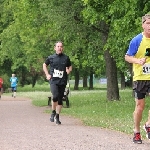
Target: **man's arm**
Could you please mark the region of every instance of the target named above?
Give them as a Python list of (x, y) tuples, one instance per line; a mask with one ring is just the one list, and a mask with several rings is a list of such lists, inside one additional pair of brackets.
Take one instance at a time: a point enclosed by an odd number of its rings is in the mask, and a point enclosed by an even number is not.
[(46, 79), (49, 80), (50, 80), (51, 76), (48, 71), (47, 66), (44, 62), (43, 64), (43, 70), (46, 76)]
[(133, 63), (143, 65), (146, 63), (146, 58), (136, 58), (133, 56), (125, 55), (125, 60), (130, 63)]
[(66, 67), (66, 71), (68, 75), (72, 70), (72, 66), (68, 66), (70, 67)]
[(71, 62), (69, 56), (67, 58), (67, 64), (66, 71), (68, 75), (72, 70), (72, 67)]

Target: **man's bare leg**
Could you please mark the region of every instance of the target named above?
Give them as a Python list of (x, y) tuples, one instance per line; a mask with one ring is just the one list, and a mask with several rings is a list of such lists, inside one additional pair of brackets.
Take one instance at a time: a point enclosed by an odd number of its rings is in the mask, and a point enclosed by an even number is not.
[(56, 108), (56, 113), (59, 114), (60, 114), (62, 107), (62, 105), (57, 105)]
[(145, 100), (143, 99), (137, 100), (136, 98), (136, 103), (135, 110), (133, 114), (134, 122), (134, 132), (136, 133), (140, 132), (140, 123), (142, 119), (142, 115), (145, 105)]
[(142, 144), (142, 142), (140, 132), (140, 123), (142, 119), (142, 115), (144, 108), (145, 104), (145, 100), (143, 99), (135, 99), (136, 105), (135, 104), (135, 109), (133, 114), (134, 124), (134, 132), (133, 143)]
[(55, 110), (56, 112), (56, 107), (58, 104), (58, 102), (53, 102), (53, 99), (52, 102), (52, 111)]

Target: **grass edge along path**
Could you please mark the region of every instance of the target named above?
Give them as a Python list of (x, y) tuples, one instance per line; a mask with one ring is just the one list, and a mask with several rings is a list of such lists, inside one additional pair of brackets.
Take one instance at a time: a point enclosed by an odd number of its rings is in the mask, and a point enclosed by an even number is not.
[[(120, 91), (120, 95), (121, 99), (118, 101), (110, 101), (106, 100), (106, 91), (96, 90), (92, 90), (94, 91), (72, 91), (70, 97), (69, 95), (70, 106), (71, 107), (62, 109), (62, 113), (63, 115), (67, 115), (80, 119), (84, 124), (85, 125), (89, 126), (105, 128), (122, 132), (129, 134), (133, 134), (133, 119), (132, 115), (134, 110), (135, 104), (134, 97), (133, 99), (131, 90), (122, 90)], [(48, 101), (48, 97), (50, 94), (50, 92), (40, 92), (36, 91), (34, 92), (18, 92), (17, 95), (20, 96), (28, 97), (28, 98), (32, 99), (32, 101), (33, 105), (41, 107), (46, 106), (47, 106)], [(148, 111), (150, 107), (148, 102), (149, 102), (150, 97), (146, 97), (146, 104), (145, 109), (143, 113), (143, 118), (141, 124), (142, 127), (147, 119)], [(141, 134), (144, 139), (145, 136), (145, 132), (144, 132), (141, 127)], [(49, 113), (52, 111), (48, 108), (45, 112)]]

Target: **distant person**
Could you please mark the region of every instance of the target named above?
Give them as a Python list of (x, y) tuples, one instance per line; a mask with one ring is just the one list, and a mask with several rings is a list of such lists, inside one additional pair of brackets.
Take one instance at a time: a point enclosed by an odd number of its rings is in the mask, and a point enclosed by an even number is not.
[(14, 75), (16, 74), (12, 74), (12, 77), (10, 79), (12, 92), (12, 97), (16, 98), (14, 97), (16, 97), (17, 88), (18, 78)]
[(0, 76), (0, 100), (1, 98), (3, 85), (3, 80)]
[[(134, 126), (134, 133), (133, 142), (136, 143), (141, 144), (142, 142), (140, 131), (140, 125), (142, 118), (143, 111), (145, 106), (145, 97), (146, 93), (149, 93), (150, 95), (150, 14), (147, 14), (142, 17), (142, 24), (143, 32), (134, 37), (130, 42), (128, 50), (125, 56), (125, 60), (128, 62), (133, 64), (133, 89), (135, 93), (135, 109), (133, 114)], [(143, 127), (146, 132), (146, 136), (149, 140), (150, 138), (150, 109), (148, 119)]]
[[(43, 64), (43, 70), (46, 76), (47, 80), (49, 80), (51, 92), (52, 94), (52, 113), (50, 119), (51, 122), (57, 121), (56, 122), (57, 125), (61, 124), (60, 120), (59, 119), (59, 115), (61, 111), (62, 105), (62, 100), (64, 95), (66, 84), (67, 86), (67, 77), (68, 75), (72, 70), (71, 62), (69, 57), (63, 53), (63, 43), (60, 41), (59, 41), (55, 43), (54, 47), (55, 53), (52, 55), (48, 56), (48, 57)], [(48, 71), (47, 66), (50, 65), (50, 71)]]

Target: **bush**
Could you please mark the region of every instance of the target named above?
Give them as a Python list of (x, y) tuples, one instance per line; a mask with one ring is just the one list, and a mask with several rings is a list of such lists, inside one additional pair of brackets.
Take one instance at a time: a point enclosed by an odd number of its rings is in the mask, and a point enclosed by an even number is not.
[(5, 74), (1, 76), (3, 80), (3, 91), (6, 91), (10, 86), (10, 80), (9, 82), (10, 77), (6, 74)]

